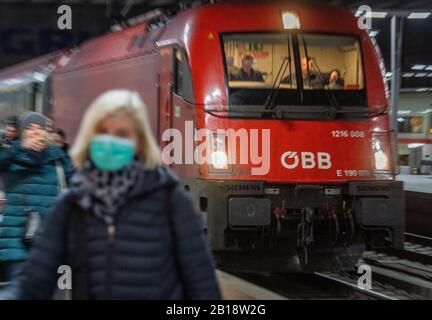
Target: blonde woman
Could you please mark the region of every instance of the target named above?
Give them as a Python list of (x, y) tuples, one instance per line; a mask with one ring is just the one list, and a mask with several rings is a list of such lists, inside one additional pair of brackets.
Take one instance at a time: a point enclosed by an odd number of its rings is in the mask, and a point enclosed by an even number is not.
[[(37, 240), (23, 275), (8, 292), (9, 298), (28, 299), (49, 299), (57, 287), (60, 266), (66, 265), (72, 268), (72, 297), (76, 299), (220, 299), (220, 294), (210, 254), (206, 246), (199, 216), (195, 213), (191, 202), (175, 175), (161, 164), (160, 151), (151, 132), (144, 104), (137, 93), (126, 90), (112, 90), (101, 95), (91, 104), (83, 119), (76, 141), (71, 151), (71, 155), (77, 170), (72, 179), (70, 189), (62, 194), (52, 209), (45, 225)], [(62, 267), (65, 273), (69, 267)]]

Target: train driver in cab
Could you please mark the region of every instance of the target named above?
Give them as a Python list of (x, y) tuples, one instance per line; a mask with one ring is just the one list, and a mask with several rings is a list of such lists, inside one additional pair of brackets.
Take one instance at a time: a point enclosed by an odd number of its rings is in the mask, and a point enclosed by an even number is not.
[[(315, 62), (312, 58), (302, 57), (301, 60), (301, 65), (300, 63), (302, 74), (303, 82), (306, 87), (310, 89), (323, 89), (327, 83), (328, 78), (328, 74), (323, 73), (319, 72)], [(296, 80), (294, 75), (292, 81), (290, 74), (281, 80), (281, 83), (291, 84), (295, 84)]]
[(252, 66), (253, 66), (254, 59), (252, 55), (248, 54), (247, 54), (243, 56), (242, 61), (242, 65), (241, 67), (236, 73), (230, 74), (230, 80), (233, 81), (245, 81), (264, 82), (264, 80), (263, 76), (261, 72), (257, 70), (254, 70)]

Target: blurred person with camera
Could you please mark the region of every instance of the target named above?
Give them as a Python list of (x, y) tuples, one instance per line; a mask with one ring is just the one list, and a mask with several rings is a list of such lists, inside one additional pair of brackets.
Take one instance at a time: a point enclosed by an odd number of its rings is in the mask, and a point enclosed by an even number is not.
[(11, 281), (16, 278), (22, 269), (23, 263), (27, 258), (29, 249), (32, 244), (35, 232), (46, 213), (53, 203), (61, 188), (66, 186), (66, 182), (72, 172), (72, 166), (61, 149), (49, 143), (46, 130), (47, 118), (40, 113), (32, 112), (27, 112), (20, 117), (19, 124), (21, 136), (9, 146), (0, 145), (0, 171), (4, 180), (6, 202), (3, 209), (3, 218), (0, 224), (0, 262), (4, 264), (6, 281)]

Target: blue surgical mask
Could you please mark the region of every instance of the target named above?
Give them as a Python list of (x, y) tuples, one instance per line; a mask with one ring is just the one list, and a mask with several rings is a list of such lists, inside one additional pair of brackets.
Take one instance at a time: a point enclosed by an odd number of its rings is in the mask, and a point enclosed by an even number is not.
[(91, 141), (90, 148), (90, 157), (96, 167), (101, 170), (108, 171), (116, 171), (130, 164), (133, 160), (135, 153), (135, 142), (129, 139), (121, 138), (111, 135), (95, 135)]

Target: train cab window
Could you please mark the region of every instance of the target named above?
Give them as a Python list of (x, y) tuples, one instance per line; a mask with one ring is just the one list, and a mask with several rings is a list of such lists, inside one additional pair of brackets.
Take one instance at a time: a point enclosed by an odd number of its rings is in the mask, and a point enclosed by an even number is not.
[(241, 105), (249, 104), (260, 105), (265, 104), (269, 94), (274, 88), (283, 89), (283, 98), (294, 103), (298, 103), (296, 89), (297, 89), (296, 76), (296, 71), (294, 59), (294, 53), (291, 34), (231, 34), (223, 36), (226, 71), (230, 93), (230, 104)]
[(226, 60), (227, 72), (229, 79), (229, 86), (232, 88), (270, 88), (277, 80), (283, 88), (295, 89), (296, 85), (295, 81), (290, 81), (291, 78), (295, 80), (295, 70), (291, 40), (289, 35), (230, 35), (225, 38), (224, 45)]
[(360, 90), (364, 88), (362, 66), (360, 50), (358, 42), (355, 38), (349, 36), (315, 35), (306, 34), (300, 36), (300, 60), (303, 82), (303, 88), (306, 90), (320, 89), (333, 90)]
[(180, 49), (174, 49), (174, 91), (177, 95), (182, 97), (185, 100), (189, 102), (193, 102), (193, 91), (191, 75), (190, 69), (187, 61), (182, 50)]
[(350, 36), (306, 34), (299, 35), (300, 59), (300, 67), (303, 85), (304, 95), (304, 99), (303, 103), (309, 105), (320, 105), (327, 100), (330, 104), (334, 104), (346, 106), (366, 106), (366, 97), (364, 87), (364, 79), (360, 48), (358, 40), (354, 37)]
[(356, 107), (366, 108), (367, 103), (360, 46), (356, 37), (335, 35), (291, 33), (244, 33), (240, 34), (228, 34), (222, 35), (223, 46), (230, 106), (257, 106), (273, 109), (285, 106), (313, 106)]

